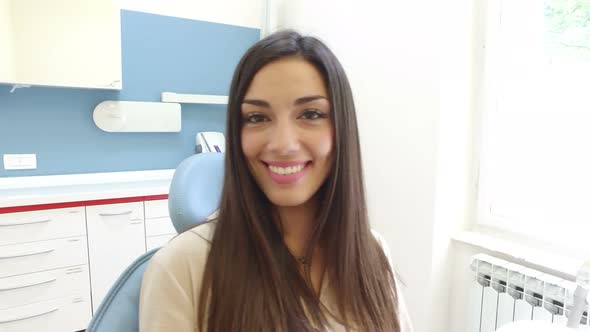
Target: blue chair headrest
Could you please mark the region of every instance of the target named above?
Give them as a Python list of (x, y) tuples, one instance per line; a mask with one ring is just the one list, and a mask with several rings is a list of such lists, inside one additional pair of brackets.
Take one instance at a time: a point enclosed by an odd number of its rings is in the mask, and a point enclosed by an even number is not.
[(169, 213), (173, 224), (177, 231), (181, 233), (205, 221), (214, 212), (219, 208), (220, 201), (223, 184), (224, 170), (224, 153), (201, 153), (192, 156), (182, 161), (175, 171), (171, 182), (168, 200)]

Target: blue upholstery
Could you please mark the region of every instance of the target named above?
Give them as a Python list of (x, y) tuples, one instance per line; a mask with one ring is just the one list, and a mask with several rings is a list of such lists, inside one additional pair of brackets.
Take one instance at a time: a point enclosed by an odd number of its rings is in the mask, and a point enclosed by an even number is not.
[(170, 188), (169, 197), (169, 214), (178, 233), (181, 233), (195, 226), (195, 220), (204, 221), (218, 208), (223, 184), (223, 158), (224, 154), (218, 153), (207, 153), (203, 154), (197, 154), (184, 160), (177, 168), (173, 177)]
[[(176, 230), (180, 233), (202, 222), (218, 208), (223, 182), (223, 153), (205, 153), (191, 156), (183, 161), (176, 170), (171, 183), (169, 195), (169, 208), (170, 216)], [(135, 260), (117, 280), (103, 300), (88, 327), (86, 332), (134, 332), (139, 330), (138, 321), (139, 297), (142, 277), (150, 259), (159, 249), (153, 249)]]
[(132, 331), (139, 331), (138, 320), (139, 299), (142, 276), (148, 264), (150, 258), (156, 253), (159, 247), (148, 252), (140, 257), (124, 271), (109, 292), (99, 307), (86, 331), (102, 332), (111, 331), (115, 332)]

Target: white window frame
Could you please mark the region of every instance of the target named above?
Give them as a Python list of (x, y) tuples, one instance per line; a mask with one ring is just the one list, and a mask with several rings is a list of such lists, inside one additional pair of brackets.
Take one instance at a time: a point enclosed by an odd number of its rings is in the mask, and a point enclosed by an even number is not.
[(476, 53), (480, 58), (476, 60), (476, 73), (474, 81), (476, 85), (474, 106), (476, 111), (476, 128), (474, 137), (476, 146), (477, 170), (476, 194), (477, 194), (475, 230), (507, 235), (513, 239), (520, 239), (527, 243), (538, 243), (540, 247), (550, 248), (567, 254), (584, 255), (590, 257), (590, 233), (585, 237), (589, 240), (585, 243), (571, 243), (566, 239), (559, 239), (537, 238), (526, 231), (527, 226), (522, 223), (520, 227), (509, 220), (498, 214), (493, 214), (493, 203), (490, 196), (488, 169), (488, 142), (489, 138), (487, 125), (491, 114), (496, 110), (499, 101), (496, 85), (499, 81), (497, 57), (489, 56), (497, 46), (501, 20), (503, 0), (480, 0), (479, 7), (480, 22), (475, 21), (479, 35), (475, 46), (479, 48)]

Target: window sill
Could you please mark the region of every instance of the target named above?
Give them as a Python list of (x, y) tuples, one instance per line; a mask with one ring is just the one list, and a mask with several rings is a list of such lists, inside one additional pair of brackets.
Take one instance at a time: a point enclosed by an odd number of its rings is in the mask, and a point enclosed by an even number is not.
[(575, 281), (576, 274), (584, 262), (582, 259), (577, 258), (565, 255), (557, 254), (553, 251), (545, 250), (524, 245), (515, 241), (498, 236), (475, 231), (462, 231), (452, 236), (452, 240), (480, 248), (506, 256), (515, 263), (533, 268), (545, 273), (558, 274), (563, 278), (571, 281)]

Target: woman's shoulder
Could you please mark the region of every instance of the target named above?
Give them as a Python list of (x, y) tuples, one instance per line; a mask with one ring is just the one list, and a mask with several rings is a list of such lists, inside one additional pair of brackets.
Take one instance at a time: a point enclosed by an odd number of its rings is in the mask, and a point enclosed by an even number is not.
[(140, 296), (139, 323), (141, 331), (194, 331), (195, 314), (197, 310), (203, 275), (215, 226), (215, 222), (207, 222), (182, 233), (177, 236), (156, 252), (150, 261), (142, 277), (142, 283)]
[(401, 283), (402, 286), (405, 286), (407, 284), (405, 282), (399, 274), (393, 262), (392, 256), (390, 248), (385, 239), (382, 235), (373, 229), (371, 229), (373, 236), (376, 240), (380, 246), (389, 264), (394, 276), (396, 283), (397, 284)]
[(406, 283), (402, 280), (394, 266), (392, 261), (391, 252), (389, 247), (386, 241), (382, 235), (373, 229), (371, 229), (372, 234), (381, 247), (389, 263), (393, 273), (395, 281), (395, 289), (397, 301), (398, 309), (398, 314), (400, 319), (401, 329), (402, 332), (412, 332), (413, 329), (403, 294)]
[(382, 235), (380, 233), (373, 229), (371, 229), (372, 234), (384, 252), (385, 255), (388, 260), (391, 261), (391, 255), (389, 247), (386, 241)]
[(177, 267), (181, 265), (189, 264), (193, 267), (203, 267), (207, 258), (213, 233), (216, 225), (216, 221), (210, 221), (199, 225), (180, 234), (172, 239), (155, 253), (152, 259), (160, 265), (164, 267)]

